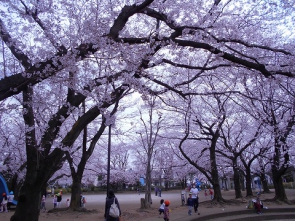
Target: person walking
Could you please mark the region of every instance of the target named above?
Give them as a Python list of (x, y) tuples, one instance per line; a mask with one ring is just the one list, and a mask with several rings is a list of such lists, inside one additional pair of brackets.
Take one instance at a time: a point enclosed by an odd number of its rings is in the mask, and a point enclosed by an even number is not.
[(119, 217), (116, 218), (109, 215), (109, 212), (112, 204), (115, 202), (115, 205), (116, 203), (119, 210), (119, 216), (121, 216), (121, 211), (120, 206), (118, 200), (115, 195), (113, 191), (114, 190), (109, 190), (107, 198), (106, 197), (105, 211), (104, 215), (105, 221), (119, 221)]
[(189, 196), (187, 200), (188, 211), (188, 215), (191, 215), (192, 213), (192, 209), (194, 205), (194, 200), (192, 198), (192, 193), (189, 193)]
[(158, 212), (159, 210), (159, 217), (160, 219), (162, 212), (164, 215), (164, 210), (165, 206), (164, 199), (161, 199), (160, 202), (160, 206)]
[(56, 208), (57, 206), (57, 197), (58, 196), (54, 195), (53, 199), (52, 203), (53, 201), (53, 208)]
[(165, 206), (164, 211), (164, 221), (169, 221), (170, 217), (170, 210), (169, 209), (170, 201), (166, 200), (164, 202)]
[(213, 191), (210, 187), (209, 189), (209, 194), (212, 201), (214, 197), (213, 194), (214, 196)]
[(43, 195), (41, 201), (41, 210), (44, 212), (46, 212), (46, 208), (45, 205), (46, 199), (45, 195)]
[(195, 184), (194, 183), (190, 191), (191, 195), (192, 193), (192, 198), (194, 202), (194, 205), (193, 205), (195, 213), (197, 213), (198, 209), (199, 201), (198, 203), (198, 198), (199, 190), (197, 189)]

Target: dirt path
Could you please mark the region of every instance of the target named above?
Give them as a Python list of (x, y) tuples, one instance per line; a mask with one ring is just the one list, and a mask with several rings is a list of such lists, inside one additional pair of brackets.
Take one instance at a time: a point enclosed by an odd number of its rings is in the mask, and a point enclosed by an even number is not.
[[(170, 208), (171, 210), (171, 221), (175, 220), (188, 221), (194, 219), (192, 218), (201, 217), (209, 214), (218, 213), (223, 213), (228, 211), (245, 210), (248, 202), (251, 198), (247, 198), (236, 200), (234, 198), (234, 190), (222, 191), (223, 198), (231, 201), (223, 204), (214, 204), (209, 200), (209, 196), (205, 197), (203, 191), (200, 192), (199, 197), (200, 204), (199, 209), (200, 215), (194, 213), (192, 217), (187, 216), (187, 207), (181, 205), (181, 196), (180, 191), (172, 191), (162, 192), (162, 196), (160, 197), (153, 195), (152, 198), (153, 202), (151, 210), (140, 210), (140, 198), (144, 198), (144, 194), (130, 193), (120, 193), (116, 194), (121, 206), (124, 221), (146, 221), (163, 220), (158, 217), (158, 211), (159, 204), (161, 198), (170, 200), (171, 204)], [(39, 221), (67, 221), (71, 220), (88, 221), (103, 221), (105, 197), (105, 194), (85, 194), (87, 201), (86, 208), (91, 212), (83, 213), (68, 211), (61, 211), (50, 213), (40, 213), (40, 217)], [(262, 194), (261, 199), (265, 201), (264, 205), (270, 208), (277, 207), (284, 207), (282, 206), (290, 207), (290, 205), (274, 203), (269, 201), (266, 199), (271, 199), (275, 196), (273, 192), (268, 194)], [(13, 211), (6, 213), (0, 213), (0, 221), (9, 221)], [(295, 201), (295, 190), (286, 190), (289, 200)], [(53, 208), (52, 198), (47, 198), (46, 202), (46, 206), (49, 211)], [(64, 195), (61, 208), (66, 208), (65, 200), (71, 196), (69, 195)]]

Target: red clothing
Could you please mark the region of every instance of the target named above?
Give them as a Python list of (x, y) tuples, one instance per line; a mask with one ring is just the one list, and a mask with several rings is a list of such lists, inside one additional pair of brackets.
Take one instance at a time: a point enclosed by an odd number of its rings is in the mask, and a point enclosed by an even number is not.
[(167, 206), (165, 206), (164, 211), (164, 219), (165, 221), (169, 221), (170, 215), (169, 207)]

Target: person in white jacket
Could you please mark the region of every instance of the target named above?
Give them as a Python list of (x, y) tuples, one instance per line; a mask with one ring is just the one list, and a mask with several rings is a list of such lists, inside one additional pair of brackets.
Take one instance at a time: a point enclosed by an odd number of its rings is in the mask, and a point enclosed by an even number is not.
[(3, 192), (2, 197), (3, 197), (2, 200), (1, 205), (2, 211), (0, 212), (8, 212), (7, 205), (8, 201), (8, 198), (5, 192), (4, 194)]
[(199, 190), (197, 189), (195, 184), (194, 183), (190, 191), (191, 195), (192, 193), (193, 205), (195, 213), (197, 212), (199, 203), (198, 200), (198, 198)]

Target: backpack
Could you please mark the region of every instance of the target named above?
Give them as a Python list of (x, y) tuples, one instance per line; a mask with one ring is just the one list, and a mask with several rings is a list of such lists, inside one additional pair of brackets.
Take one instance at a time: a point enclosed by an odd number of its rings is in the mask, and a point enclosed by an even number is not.
[(250, 209), (254, 209), (254, 202), (251, 200), (249, 200), (247, 208)]
[(120, 216), (120, 212), (118, 207), (116, 203), (115, 204), (115, 199), (117, 198), (114, 198), (113, 204), (111, 206), (109, 211), (109, 215), (112, 217), (117, 218)]

